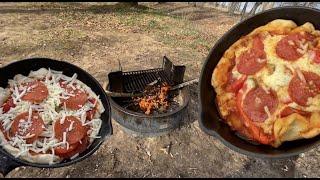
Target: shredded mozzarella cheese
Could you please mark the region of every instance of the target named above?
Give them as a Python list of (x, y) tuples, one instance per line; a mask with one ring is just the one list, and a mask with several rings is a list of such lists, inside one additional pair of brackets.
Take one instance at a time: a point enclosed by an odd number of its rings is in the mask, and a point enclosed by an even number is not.
[[(10, 92), (6, 98), (12, 97), (15, 107), (10, 108), (8, 112), (4, 113), (2, 108), (0, 108), (0, 122), (6, 132), (10, 131), (10, 129), (16, 117), (23, 112), (28, 112), (28, 116), (19, 123), (19, 130), (25, 133), (18, 133), (21, 134), (25, 134), (33, 121), (32, 120), (33, 111), (38, 112), (44, 123), (43, 127), (44, 131), (40, 135), (32, 144), (27, 144), (26, 141), (36, 135), (29, 132), (24, 136), (15, 135), (7, 141), (0, 133), (0, 146), (6, 146), (6, 150), (9, 150), (14, 156), (29, 160), (32, 155), (28, 152), (31, 151), (37, 153), (45, 153), (37, 156), (46, 156), (52, 159), (44, 162), (51, 164), (60, 161), (55, 154), (55, 147), (63, 146), (69, 149), (70, 145), (67, 141), (68, 133), (64, 132), (62, 142), (55, 138), (54, 126), (56, 122), (60, 120), (60, 123), (64, 123), (66, 116), (73, 116), (79, 118), (83, 124), (87, 124), (90, 128), (88, 133), (91, 142), (96, 138), (101, 138), (98, 135), (101, 127), (102, 119), (95, 119), (90, 123), (86, 123), (86, 113), (94, 108), (97, 104), (101, 104), (99, 97), (94, 94), (90, 88), (77, 79), (77, 74), (74, 74), (71, 78), (64, 75), (60, 71), (48, 70), (43, 68), (36, 71), (30, 72), (29, 77), (21, 75), (16, 75), (12, 80), (8, 80), (9, 88), (0, 91), (1, 92), (6, 91)], [(78, 89), (89, 94), (89, 98), (95, 98), (94, 104), (89, 101), (82, 107), (78, 110), (74, 111), (74, 110), (67, 109), (65, 102), (62, 107), (60, 107), (61, 103), (61, 99), (67, 99), (75, 96), (72, 92), (68, 93), (65, 89), (60, 86), (60, 80), (64, 81), (63, 83), (72, 88)], [(34, 86), (25, 87), (20, 84), (34, 81), (34, 79), (42, 80), (48, 90), (49, 96), (42, 102), (38, 104), (34, 104), (30, 102), (21, 100), (23, 96), (36, 87)], [(103, 107), (98, 106), (99, 108), (95, 117), (98, 117), (104, 111)], [(71, 122), (67, 130), (69, 132), (74, 129), (74, 122)], [(80, 154), (76, 154), (71, 158), (75, 158)], [(49, 150), (51, 150), (51, 154), (47, 154)]]

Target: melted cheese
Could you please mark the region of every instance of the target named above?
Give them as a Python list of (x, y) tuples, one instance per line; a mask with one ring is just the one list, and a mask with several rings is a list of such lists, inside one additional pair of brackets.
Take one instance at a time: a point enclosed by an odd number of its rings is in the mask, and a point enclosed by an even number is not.
[(307, 107), (303, 108), (305, 111), (313, 112), (320, 111), (320, 94), (312, 98), (309, 98), (307, 103), (308, 105)]
[(232, 69), (231, 74), (232, 72), (232, 77), (236, 79), (239, 79), (242, 75), (242, 74), (238, 72), (236, 66)]
[(278, 91), (281, 87), (285, 86), (289, 86), (288, 85), (292, 77), (292, 75), (285, 72), (285, 66), (282, 64), (273, 64), (275, 65), (275, 69), (273, 73), (271, 75), (266, 69), (265, 67), (261, 73), (260, 71), (260, 75), (264, 85), (265, 85), (269, 88), (274, 89), (272, 90)]

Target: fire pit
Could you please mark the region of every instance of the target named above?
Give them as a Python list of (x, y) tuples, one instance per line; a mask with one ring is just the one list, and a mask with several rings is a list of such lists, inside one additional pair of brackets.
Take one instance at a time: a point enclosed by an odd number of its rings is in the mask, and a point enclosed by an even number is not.
[[(188, 87), (184, 87), (184, 88), (168, 91), (167, 100), (169, 105), (164, 111), (160, 111), (157, 109), (149, 113), (144, 112), (137, 102), (138, 97), (109, 97), (112, 108), (112, 118), (116, 121), (123, 127), (126, 132), (136, 135), (145, 136), (152, 136), (165, 134), (181, 126), (182, 121), (186, 114), (186, 110), (189, 100), (189, 91)], [(157, 88), (161, 88), (164, 82), (171, 87), (183, 82), (185, 66), (175, 66), (166, 56), (163, 59), (162, 67), (160, 68), (137, 71), (124, 72), (120, 71), (112, 72), (108, 74), (109, 81), (108, 90), (117, 93), (144, 93), (144, 97), (151, 97), (145, 94), (147, 86), (152, 86), (153, 89)]]

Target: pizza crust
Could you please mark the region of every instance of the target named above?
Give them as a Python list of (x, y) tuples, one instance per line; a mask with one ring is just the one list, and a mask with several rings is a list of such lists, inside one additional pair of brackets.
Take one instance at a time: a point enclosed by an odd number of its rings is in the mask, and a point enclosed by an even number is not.
[[(246, 134), (244, 126), (238, 116), (234, 116), (232, 111), (236, 106), (236, 101), (235, 94), (226, 91), (225, 87), (228, 80), (227, 74), (234, 65), (233, 61), (239, 54), (247, 48), (251, 48), (251, 41), (254, 36), (258, 34), (265, 36), (270, 36), (270, 34), (283, 35), (298, 32), (307, 32), (317, 37), (317, 41), (320, 42), (320, 31), (316, 30), (312, 24), (308, 22), (298, 27), (297, 24), (290, 20), (279, 19), (272, 21), (265, 25), (257, 28), (247, 35), (242, 37), (233, 44), (227, 49), (214, 70), (212, 76), (211, 83), (217, 93), (216, 100), (221, 115), (233, 130), (242, 131)], [(320, 112), (312, 112), (310, 118), (305, 117), (297, 113), (294, 113), (284, 118), (277, 117), (267, 121), (263, 124), (256, 123), (259, 127), (263, 128), (265, 132), (268, 132), (275, 137), (275, 139), (271, 146), (276, 147), (280, 146), (283, 142), (306, 138), (311, 138), (320, 134)], [(280, 103), (278, 112), (284, 106)], [(315, 47), (320, 47), (319, 42)]]
[(10, 95), (9, 91), (5, 89), (0, 87), (0, 108), (8, 98)]
[[(58, 156), (50, 154), (45, 154), (31, 155), (28, 151), (27, 153), (20, 155), (19, 158), (32, 163), (43, 164), (53, 164), (61, 162), (62, 159)], [(5, 138), (2, 132), (0, 130), (0, 144), (4, 144), (2, 146), (2, 148), (13, 156), (17, 156), (20, 152), (20, 150), (8, 144), (6, 143), (8, 143)]]

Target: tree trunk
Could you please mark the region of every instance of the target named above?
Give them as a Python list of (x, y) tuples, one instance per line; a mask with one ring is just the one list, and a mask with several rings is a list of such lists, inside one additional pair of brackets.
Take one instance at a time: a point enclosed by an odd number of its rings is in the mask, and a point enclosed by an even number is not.
[(254, 15), (256, 12), (256, 11), (258, 8), (262, 3), (263, 2), (256, 2), (250, 12), (249, 15), (250, 16)]
[(240, 12), (241, 2), (237, 2), (237, 3), (236, 7), (235, 12)]
[(229, 15), (232, 15), (234, 13), (237, 3), (238, 2), (231, 2), (231, 6), (230, 4), (228, 11)]
[(246, 9), (248, 4), (248, 2), (245, 2), (244, 6), (241, 13), (241, 20), (244, 19), (246, 13)]

